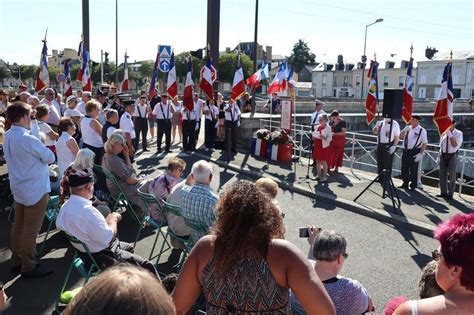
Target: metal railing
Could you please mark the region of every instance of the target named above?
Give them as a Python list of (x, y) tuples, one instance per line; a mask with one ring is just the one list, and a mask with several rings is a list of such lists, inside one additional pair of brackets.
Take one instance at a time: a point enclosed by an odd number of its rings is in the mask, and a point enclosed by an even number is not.
[[(356, 170), (361, 170), (371, 172), (376, 174), (377, 170), (376, 150), (377, 148), (377, 136), (368, 133), (346, 132), (346, 143), (343, 160), (346, 166), (350, 167), (352, 173)], [(456, 182), (458, 195), (461, 196), (463, 192), (463, 188), (468, 188), (474, 192), (474, 150), (464, 149), (458, 150), (458, 158)], [(428, 144), (424, 155), (419, 163), (418, 182), (418, 188), (422, 188), (422, 179), (439, 182), (439, 177), (436, 176), (439, 169), (439, 156), (440, 148), (439, 144)], [(311, 154), (311, 129), (310, 125), (296, 124), (292, 125), (291, 135), (297, 146), (294, 147), (294, 155), (300, 158)], [(397, 150), (394, 154), (392, 174), (397, 175), (401, 175), (401, 164), (403, 149), (403, 141), (400, 141)], [(260, 128), (266, 128), (272, 130), (279, 128), (280, 124), (280, 120), (274, 120), (260, 119)]]

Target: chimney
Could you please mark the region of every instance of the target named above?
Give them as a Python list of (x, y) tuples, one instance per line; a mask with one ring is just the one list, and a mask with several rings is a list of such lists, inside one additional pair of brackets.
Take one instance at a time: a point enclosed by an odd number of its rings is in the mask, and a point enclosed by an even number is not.
[(226, 53), (230, 53), (231, 52), (231, 48), (230, 47), (226, 47), (225, 50)]
[(272, 54), (272, 46), (266, 46), (266, 55), (267, 61), (271, 61), (273, 59)]
[(402, 60), (401, 63), (401, 68), (408, 68), (409, 62), (410, 61)]
[(386, 61), (385, 65), (385, 69), (393, 69), (395, 65), (395, 63), (391, 61)]

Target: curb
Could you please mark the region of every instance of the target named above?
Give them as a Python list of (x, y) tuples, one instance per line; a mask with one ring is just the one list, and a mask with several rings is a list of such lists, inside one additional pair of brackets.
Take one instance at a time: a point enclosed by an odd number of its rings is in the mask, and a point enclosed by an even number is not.
[(350, 200), (325, 193), (316, 191), (316, 194), (306, 189), (300, 185), (295, 185), (286, 181), (278, 179), (268, 175), (264, 176), (263, 174), (243, 169), (236, 165), (229, 162), (218, 160), (202, 153), (194, 152), (193, 155), (212, 162), (220, 166), (245, 175), (252, 178), (268, 177), (274, 180), (281, 188), (312, 198), (316, 197), (323, 200), (333, 202), (336, 206), (374, 219), (394, 225), (396, 227), (402, 227), (414, 232), (430, 237), (433, 237), (433, 232), (436, 226), (402, 216), (382, 210), (362, 205)]

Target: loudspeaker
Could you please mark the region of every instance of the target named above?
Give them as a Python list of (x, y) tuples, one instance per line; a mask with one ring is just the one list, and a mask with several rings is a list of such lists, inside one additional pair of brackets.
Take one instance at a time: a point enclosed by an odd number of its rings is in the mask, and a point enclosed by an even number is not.
[(383, 110), (383, 118), (399, 119), (401, 118), (401, 114), (403, 102), (403, 89), (384, 89)]

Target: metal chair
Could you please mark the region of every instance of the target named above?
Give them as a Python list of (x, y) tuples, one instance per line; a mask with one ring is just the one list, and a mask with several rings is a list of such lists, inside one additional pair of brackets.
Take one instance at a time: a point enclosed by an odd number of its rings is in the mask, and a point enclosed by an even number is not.
[[(90, 277), (98, 275), (100, 273), (101, 269), (99, 265), (86, 245), (75, 237), (65, 233), (69, 241), (74, 249), (74, 254), (71, 262), (68, 268), (65, 279), (63, 283), (59, 292), (58, 297), (55, 303), (55, 313), (60, 314), (59, 307), (61, 294), (64, 292), (68, 283), (73, 267), (79, 274), (84, 280), (84, 285), (87, 283)], [(79, 251), (76, 247), (83, 247), (83, 252), (87, 255), (90, 264), (89, 267), (85, 264), (83, 260), (79, 256)]]
[[(204, 224), (195, 220), (188, 218), (183, 216), (185, 223), (188, 227), (188, 228), (197, 232), (197, 233), (204, 234), (204, 235), (208, 234), (209, 228)], [(187, 247), (190, 252), (195, 243), (194, 242), (191, 237), (190, 241), (188, 243)]]
[[(189, 252), (191, 237), (189, 236), (180, 236), (173, 232), (168, 225), (168, 228), (165, 237), (165, 242), (171, 247), (168, 242), (168, 237), (172, 237), (182, 242), (185, 246), (183, 249), (183, 253), (181, 259), (176, 267), (180, 270)], [(171, 214), (180, 217), (184, 219), (181, 214), (181, 207), (176, 205), (171, 204), (163, 201), (163, 210), (167, 218)], [(165, 243), (163, 243), (160, 252), (160, 256), (164, 252), (170, 248), (163, 250)]]
[[(155, 197), (155, 196), (151, 194), (138, 191), (138, 194), (145, 206), (145, 214), (137, 234), (134, 245), (134, 248), (137, 242), (141, 232), (146, 224), (148, 224), (153, 227), (156, 231), (156, 236), (152, 247), (149, 256), (149, 261), (156, 257), (158, 262), (161, 256), (164, 251), (162, 250), (165, 243), (166, 243), (168, 247), (165, 251), (172, 247), (169, 244), (166, 240), (165, 234), (162, 230), (163, 227), (167, 226), (167, 222), (159, 222), (153, 219), (150, 215), (151, 210), (149, 205), (155, 205), (159, 208), (161, 208), (159, 203)], [(161, 249), (158, 255), (154, 256), (153, 257), (153, 253), (160, 235), (163, 237), (163, 244)]]
[(55, 195), (57, 196), (49, 196), (49, 199), (45, 213), (45, 219), (49, 222), (44, 237), (42, 244), (38, 252), (38, 255), (41, 255), (43, 253), (47, 238), (52, 228), (53, 224), (54, 224), (59, 213), (60, 207), (60, 200), (59, 196)]

